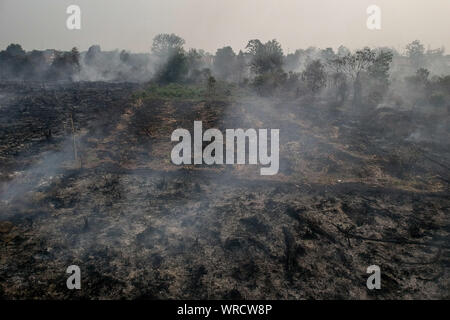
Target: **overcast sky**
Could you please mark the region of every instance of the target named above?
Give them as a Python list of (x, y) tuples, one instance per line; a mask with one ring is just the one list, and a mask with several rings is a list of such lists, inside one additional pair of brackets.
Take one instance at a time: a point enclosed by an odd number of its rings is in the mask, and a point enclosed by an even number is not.
[[(243, 49), (249, 39), (259, 39), (265, 41), (275, 38), (281, 43), (286, 53), (311, 46), (336, 48), (342, 44), (352, 49), (365, 46), (390, 46), (402, 50), (406, 44), (416, 39), (433, 48), (444, 46), (450, 51), (450, 0), (69, 0), (0, 0), (0, 48), (4, 49), (9, 43), (20, 43), (26, 50), (52, 48), (65, 50), (77, 45), (83, 51), (93, 44), (100, 44), (104, 51), (118, 48), (139, 52), (149, 52), (153, 36), (159, 33), (175, 33), (186, 39), (186, 47), (201, 48), (213, 53), (218, 48), (229, 44), (236, 50)], [(370, 4), (377, 4), (382, 10), (382, 29), (378, 31), (368, 30), (366, 26), (367, 15), (366, 10)], [(71, 3), (81, 7), (81, 30), (70, 31), (66, 27), (66, 9)]]

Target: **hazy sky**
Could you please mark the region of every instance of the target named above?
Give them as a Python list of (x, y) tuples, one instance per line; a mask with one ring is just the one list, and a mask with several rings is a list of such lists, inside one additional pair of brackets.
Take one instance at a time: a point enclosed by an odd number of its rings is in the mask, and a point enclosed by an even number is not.
[[(83, 50), (94, 44), (100, 44), (103, 50), (126, 49), (136, 52), (146, 52), (150, 50), (152, 39), (157, 33), (175, 33), (186, 39), (186, 47), (202, 48), (210, 52), (229, 44), (236, 50), (243, 49), (249, 39), (259, 39), (265, 41), (275, 38), (280, 41), (285, 52), (310, 46), (337, 48), (341, 44), (353, 48), (379, 45), (395, 47), (401, 49), (412, 40), (419, 39), (428, 47), (436, 48), (444, 45), (450, 53), (450, 0), (69, 0), (0, 0), (0, 48), (4, 49), (9, 43), (20, 43), (26, 50), (51, 48), (66, 49), (76, 46)], [(377, 4), (382, 10), (382, 29), (378, 31), (368, 30), (366, 26), (367, 15), (366, 10), (370, 4)], [(66, 27), (66, 9), (71, 3), (81, 7), (81, 30), (70, 31)]]

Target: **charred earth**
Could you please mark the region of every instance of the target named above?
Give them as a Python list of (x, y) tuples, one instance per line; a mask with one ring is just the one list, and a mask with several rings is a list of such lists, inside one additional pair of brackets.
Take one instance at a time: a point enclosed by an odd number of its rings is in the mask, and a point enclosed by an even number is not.
[[(69, 83), (49, 84), (8, 82), (0, 85), (0, 297), (10, 299), (237, 299), (423, 299), (450, 298), (450, 199), (449, 194), (450, 162), (448, 113), (403, 110), (387, 106), (361, 114), (351, 109), (330, 107), (323, 99), (272, 99), (249, 96), (218, 98), (169, 98), (142, 94), (146, 86), (126, 83)], [(280, 128), (280, 172), (273, 176), (261, 176), (257, 165), (175, 166), (170, 162), (170, 133), (177, 128), (192, 128), (194, 120), (200, 120), (208, 128)], [(381, 267), (382, 290), (369, 291), (366, 286), (366, 267), (375, 264)], [(70, 265), (81, 266), (82, 290), (68, 290), (66, 268)]]

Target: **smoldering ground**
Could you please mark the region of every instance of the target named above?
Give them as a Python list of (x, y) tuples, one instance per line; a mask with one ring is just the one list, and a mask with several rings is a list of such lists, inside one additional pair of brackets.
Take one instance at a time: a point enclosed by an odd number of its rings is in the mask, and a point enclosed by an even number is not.
[[(247, 68), (230, 83), (215, 60), (212, 71), (184, 70), (185, 53), (178, 48), (172, 58), (159, 65), (152, 84), (102, 82), (2, 83), (0, 94), (11, 97), (1, 109), (2, 198), (0, 233), (1, 244), (0, 293), (5, 298), (207, 298), (288, 299), (311, 298), (360, 298), (364, 299), (423, 298), (447, 298), (449, 281), (448, 256), (449, 245), (448, 212), (448, 116), (445, 92), (440, 91), (446, 80), (435, 80), (407, 64), (410, 71), (399, 68), (381, 97), (371, 91), (373, 82), (369, 75), (361, 76), (361, 100), (352, 99), (352, 79), (347, 79), (348, 95), (341, 97), (343, 83), (333, 84), (332, 70), (311, 62), (325, 54), (319, 49), (309, 56), (300, 52), (294, 70), (302, 74), (286, 74), (280, 69)], [(280, 128), (280, 170), (276, 176), (264, 177), (259, 174), (259, 166), (246, 165), (222, 166), (174, 166), (170, 159), (170, 134), (177, 128), (191, 129), (195, 120), (203, 122), (205, 128), (216, 128), (223, 132), (228, 128)], [(83, 289), (70, 292), (66, 287), (66, 267), (74, 264), (81, 267)], [(366, 267), (375, 264), (382, 269), (382, 291), (369, 291), (366, 287)], [(253, 43), (256, 52), (241, 55), (247, 67), (259, 59), (258, 52), (266, 53), (264, 44)], [(240, 60), (227, 50), (231, 69), (237, 72)], [(106, 75), (93, 67), (93, 80)], [(327, 82), (314, 78), (325, 73)], [(75, 160), (73, 140), (75, 135), (77, 155)], [(274, 58), (286, 68), (286, 60)]]
[[(383, 153), (376, 147), (380, 137), (377, 131), (368, 131), (363, 141), (358, 140), (361, 122), (344, 112), (339, 115), (332, 109), (284, 99), (249, 97), (232, 102), (208, 101), (198, 102), (124, 98), (134, 89), (115, 84), (116, 99), (105, 82), (92, 89), (92, 83), (54, 92), (59, 100), (81, 99), (84, 103), (74, 113), (75, 124), (79, 133), (79, 154), (83, 164), (64, 168), (55, 179), (27, 194), (20, 194), (2, 209), (2, 245), (2, 293), (3, 297), (56, 298), (86, 297), (93, 298), (343, 298), (443, 297), (448, 282), (447, 257), (447, 228), (445, 186), (429, 175), (443, 172), (437, 167), (422, 167), (424, 182), (410, 182), (410, 166), (399, 162), (400, 177), (390, 172)], [(170, 133), (177, 127), (188, 127), (201, 118), (206, 128), (281, 126), (280, 174), (269, 179), (260, 177), (257, 166), (192, 166), (178, 167), (170, 164)], [(383, 290), (375, 294), (365, 288), (365, 268), (372, 264), (381, 265), (383, 272)], [(80, 265), (82, 272), (82, 290), (70, 292), (65, 286), (65, 268), (72, 264)], [(72, 154), (63, 144), (71, 139), (70, 132), (58, 144), (63, 154)], [(39, 150), (52, 141), (35, 148), (37, 160), (44, 156)], [(37, 124), (45, 112), (30, 115)], [(49, 92), (38, 90), (33, 95), (45, 97)], [(15, 131), (6, 134), (10, 138), (20, 139)], [(15, 156), (2, 153), (14, 165)], [(399, 145), (391, 141), (390, 153)], [(378, 159), (367, 154), (381, 155)]]

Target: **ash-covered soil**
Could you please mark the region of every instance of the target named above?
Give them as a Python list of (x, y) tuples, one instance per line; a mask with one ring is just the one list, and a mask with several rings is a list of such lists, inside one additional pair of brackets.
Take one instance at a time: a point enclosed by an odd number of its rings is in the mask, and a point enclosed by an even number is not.
[[(292, 101), (250, 97), (231, 98), (227, 101), (206, 101), (139, 99), (132, 95), (139, 86), (130, 84), (88, 83), (54, 85), (3, 83), (0, 87), (0, 297), (8, 299), (182, 299), (425, 299), (450, 298), (450, 209), (449, 184), (450, 180), (449, 115), (447, 110), (403, 110), (387, 107), (363, 112), (344, 108), (329, 107), (325, 101), (307, 99)], [(178, 127), (192, 129), (194, 120), (203, 120), (203, 128), (280, 128), (280, 173), (274, 176), (261, 176), (257, 165), (175, 166), (170, 162), (171, 132)], [(368, 291), (366, 268), (375, 264), (381, 267), (382, 290)], [(68, 290), (66, 268), (75, 264), (81, 268), (82, 290)]]

